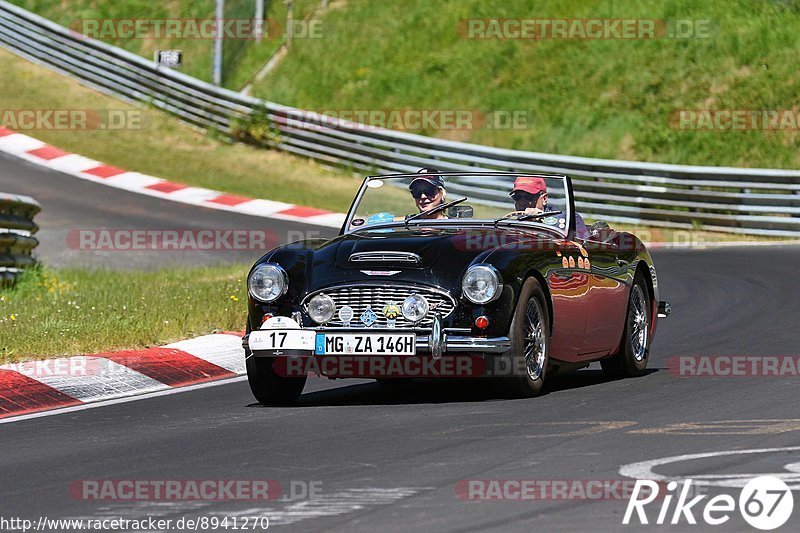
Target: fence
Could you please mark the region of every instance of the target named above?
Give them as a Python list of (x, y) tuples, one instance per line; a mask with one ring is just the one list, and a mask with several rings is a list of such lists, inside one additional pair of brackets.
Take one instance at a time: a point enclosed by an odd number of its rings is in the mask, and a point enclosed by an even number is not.
[(40, 203), (29, 197), (0, 193), (0, 287), (4, 287), (13, 283), (22, 270), (31, 266), (36, 262), (31, 255), (34, 248), (38, 245), (38, 240), (33, 237), (39, 227), (34, 223), (33, 218), (41, 209)]
[(0, 0), (0, 43), (20, 56), (72, 77), (106, 93), (132, 101), (143, 102), (170, 113), (195, 126), (216, 129), (239, 140), (256, 143), (367, 173), (412, 172), (424, 166), (456, 171), (497, 170), (525, 173), (542, 172), (564, 173), (572, 176), (576, 191), (576, 207), (585, 217), (620, 222), (678, 228), (702, 227), (709, 230), (800, 238), (800, 171), (691, 166), (631, 162), (556, 155), (489, 147), (376, 128), (331, 118), (318, 122), (309, 112), (245, 96), (157, 66), (143, 58), (73, 32), (36, 15)]

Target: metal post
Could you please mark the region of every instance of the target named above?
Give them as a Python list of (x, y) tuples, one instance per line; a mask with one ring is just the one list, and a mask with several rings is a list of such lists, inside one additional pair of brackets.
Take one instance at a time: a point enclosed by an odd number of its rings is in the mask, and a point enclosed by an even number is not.
[(215, 16), (216, 22), (216, 28), (214, 48), (213, 69), (213, 83), (216, 85), (222, 85), (222, 79), (223, 46), (224, 10), (224, 0), (216, 0), (216, 12)]
[(293, 32), (293, 0), (286, 0), (287, 10), (286, 21), (286, 43), (287, 49), (291, 47), (292, 36)]
[(260, 44), (263, 36), (264, 22), (265, 0), (255, 0), (256, 4), (255, 9), (255, 39), (257, 44)]

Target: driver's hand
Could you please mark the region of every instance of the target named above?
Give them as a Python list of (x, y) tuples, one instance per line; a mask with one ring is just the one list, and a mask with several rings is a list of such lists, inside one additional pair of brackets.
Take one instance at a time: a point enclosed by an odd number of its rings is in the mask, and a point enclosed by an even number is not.
[(542, 210), (535, 207), (529, 207), (524, 210), (525, 214), (539, 214), (544, 212)]

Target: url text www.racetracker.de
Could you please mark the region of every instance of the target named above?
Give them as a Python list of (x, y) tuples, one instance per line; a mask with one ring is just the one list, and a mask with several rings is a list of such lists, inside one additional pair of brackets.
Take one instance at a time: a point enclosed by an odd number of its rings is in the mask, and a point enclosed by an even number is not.
[(140, 519), (118, 518), (58, 518), (39, 517), (35, 519), (15, 517), (0, 517), (0, 531), (20, 531), (24, 533), (34, 531), (44, 533), (55, 533), (65, 531), (193, 531), (266, 531), (270, 526), (269, 518), (264, 516), (254, 516), (250, 517), (240, 516), (231, 517), (209, 516), (198, 516), (169, 519), (148, 517)]

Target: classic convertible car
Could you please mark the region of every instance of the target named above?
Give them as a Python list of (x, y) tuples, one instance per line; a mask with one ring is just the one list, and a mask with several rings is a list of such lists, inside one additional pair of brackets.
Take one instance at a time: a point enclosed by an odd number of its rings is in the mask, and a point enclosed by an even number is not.
[(287, 244), (271, 250), (256, 263), (248, 275), (249, 313), (244, 344), (249, 383), (256, 400), (266, 404), (294, 403), (302, 392), (309, 371), (332, 378), (356, 376), (380, 379), (439, 376), (484, 377), (510, 396), (525, 397), (540, 394), (546, 377), (555, 372), (579, 368), (599, 360), (605, 373), (612, 377), (639, 376), (645, 371), (658, 316), (667, 316), (670, 304), (660, 301), (656, 269), (646, 247), (632, 234), (615, 231), (601, 222), (587, 229), (575, 209), (571, 179), (561, 175), (524, 175), (498, 172), (442, 173), (426, 169), (423, 173), (367, 177), (363, 181), (338, 236), (330, 240), (316, 239)]

